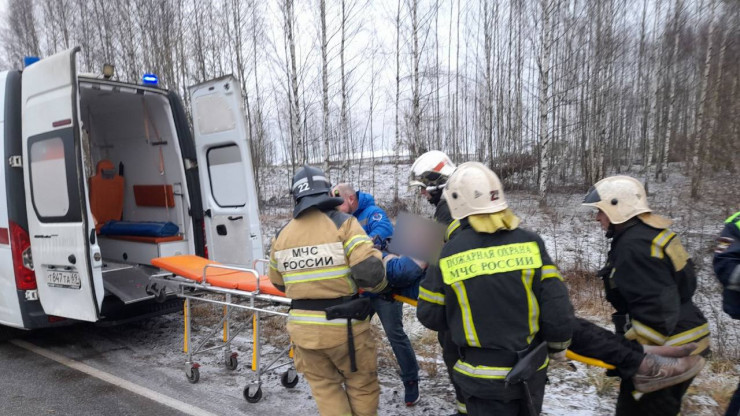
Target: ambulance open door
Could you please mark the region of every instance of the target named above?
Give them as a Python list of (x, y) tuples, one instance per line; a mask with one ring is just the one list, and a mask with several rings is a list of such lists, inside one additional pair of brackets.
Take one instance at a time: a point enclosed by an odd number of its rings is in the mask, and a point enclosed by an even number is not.
[(237, 80), (230, 75), (190, 87), (192, 117), (203, 203), (208, 254), (210, 259), (224, 263), (251, 267), (253, 260), (264, 258), (258, 208), (258, 202), (248, 138), (248, 131), (241, 92)]
[(23, 164), (30, 242), (40, 302), (46, 314), (87, 321), (99, 320), (104, 293), (101, 268), (102, 262), (88, 203), (84, 161), (81, 152), (76, 56), (80, 48), (74, 48), (44, 59), (26, 68), (22, 75), (22, 108)]

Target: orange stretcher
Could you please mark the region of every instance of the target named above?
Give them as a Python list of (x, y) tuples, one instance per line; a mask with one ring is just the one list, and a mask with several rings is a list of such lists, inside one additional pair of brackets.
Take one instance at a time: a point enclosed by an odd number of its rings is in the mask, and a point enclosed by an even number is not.
[[(257, 403), (262, 397), (261, 378), (264, 373), (282, 366), (290, 366), (288, 370), (282, 373), (281, 382), (287, 388), (293, 388), (298, 382), (298, 376), (291, 359), (281, 363), (277, 362), (286, 356), (292, 358), (292, 347), (288, 347), (264, 367), (261, 362), (261, 315), (289, 316), (283, 307), (290, 306), (291, 301), (264, 276), (257, 271), (257, 264), (268, 264), (266, 260), (254, 261), (254, 268), (226, 265), (194, 255), (175, 256), (155, 258), (151, 260), (152, 265), (164, 271), (151, 276), (146, 290), (158, 299), (165, 299), (167, 291), (175, 291), (176, 295), (184, 299), (184, 336), (183, 349), (187, 356), (185, 364), (185, 376), (190, 383), (197, 383), (200, 377), (200, 364), (193, 361), (193, 356), (210, 350), (221, 349), (223, 353), (223, 362), (227, 369), (234, 370), (238, 367), (237, 352), (232, 352), (231, 343), (243, 328), (251, 326), (252, 332), (252, 353), (251, 368), (256, 374), (256, 379), (251, 380), (243, 390), (243, 397), (250, 403)], [(192, 302), (204, 302), (223, 306), (223, 316), (216, 326), (205, 336), (198, 336), (200, 342), (194, 343), (191, 328)], [(239, 310), (245, 310), (253, 312), (250, 321), (232, 329), (232, 315)], [(223, 331), (222, 340), (214, 342), (214, 338), (219, 331)]]
[(229, 289), (233, 289), (250, 292), (258, 291), (262, 293), (285, 297), (286, 295), (272, 284), (267, 276), (260, 276), (258, 281), (254, 273), (218, 267), (207, 267), (218, 265), (220, 263), (194, 255), (181, 255), (177, 256), (155, 258), (151, 260), (152, 265), (194, 281), (203, 283), (203, 277), (205, 272), (205, 282), (211, 285)]

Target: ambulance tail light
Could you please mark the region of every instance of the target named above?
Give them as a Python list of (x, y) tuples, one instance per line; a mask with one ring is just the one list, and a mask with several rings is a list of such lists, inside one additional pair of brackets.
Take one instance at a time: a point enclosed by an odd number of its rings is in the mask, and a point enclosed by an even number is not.
[(205, 218), (202, 222), (202, 231), (204, 247), (204, 257), (207, 259), (209, 259), (208, 248), (206, 236), (205, 223)]
[(15, 276), (17, 289), (22, 290), (33, 290), (37, 289), (37, 285), (33, 266), (29, 234), (20, 226), (11, 221), (9, 225), (11, 237), (11, 249)]

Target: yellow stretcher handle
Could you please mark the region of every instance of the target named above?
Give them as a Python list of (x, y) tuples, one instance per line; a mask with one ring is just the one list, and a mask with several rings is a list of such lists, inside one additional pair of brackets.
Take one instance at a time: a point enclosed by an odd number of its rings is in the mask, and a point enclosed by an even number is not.
[(401, 295), (395, 294), (391, 295), (395, 301), (396, 300), (413, 306), (416, 307), (418, 302), (416, 299), (409, 298)]
[(566, 357), (571, 360), (578, 361), (584, 363), (588, 365), (601, 367), (610, 370), (617, 368), (613, 365), (609, 364), (597, 359), (583, 356), (576, 353), (570, 350), (566, 350)]

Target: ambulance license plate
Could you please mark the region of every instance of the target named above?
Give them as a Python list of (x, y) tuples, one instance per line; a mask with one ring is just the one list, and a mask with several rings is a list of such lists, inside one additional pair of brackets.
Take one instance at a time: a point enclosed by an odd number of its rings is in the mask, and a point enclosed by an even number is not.
[(47, 270), (47, 282), (49, 287), (55, 287), (77, 289), (81, 289), (81, 280), (78, 272), (69, 271)]

